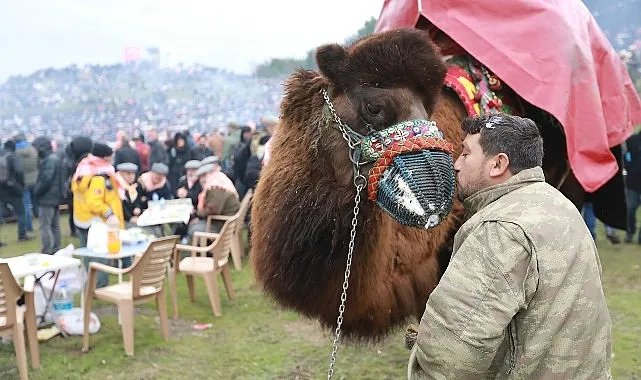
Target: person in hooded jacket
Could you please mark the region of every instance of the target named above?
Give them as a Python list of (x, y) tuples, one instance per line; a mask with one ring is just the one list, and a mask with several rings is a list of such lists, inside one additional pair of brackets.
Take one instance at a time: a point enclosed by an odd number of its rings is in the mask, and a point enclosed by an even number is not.
[(169, 162), (168, 169), (169, 167), (168, 179), (171, 191), (175, 191), (178, 187), (179, 180), (185, 174), (185, 170), (184, 166), (187, 161), (191, 160), (191, 149), (188, 147), (186, 137), (181, 133), (176, 133), (173, 140), (173, 146), (168, 149)]
[(52, 152), (51, 140), (45, 137), (38, 137), (33, 141), (32, 145), (36, 150), (41, 161), (41, 164), (33, 192), (39, 208), (40, 226), (40, 230), (42, 245), (42, 253), (47, 254), (53, 254), (60, 249), (61, 242), (61, 238), (59, 218), (59, 206), (64, 200), (63, 194), (64, 184), (62, 176), (62, 167), (60, 157)]
[(247, 165), (251, 155), (252, 129), (248, 126), (242, 126), (240, 134), (240, 141), (234, 150), (233, 157), (234, 178), (235, 180), (234, 184), (241, 198), (243, 197), (246, 191), (247, 187), (245, 180)]
[[(139, 171), (142, 166), (141, 159), (139, 154), (136, 149), (133, 148), (128, 136), (124, 134), (120, 137), (121, 147), (115, 151), (113, 161), (114, 168), (123, 163), (132, 163), (136, 164), (139, 169)], [(140, 175), (140, 171), (136, 174)]]
[(73, 218), (74, 213), (73, 204), (73, 194), (71, 187), (72, 178), (76, 170), (78, 163), (89, 154), (93, 143), (90, 137), (83, 136), (75, 136), (65, 147), (63, 152), (61, 152), (62, 168), (61, 166), (62, 178), (64, 183), (63, 190), (63, 195), (64, 201), (67, 205), (69, 214), (68, 222), (70, 230), (70, 234), (73, 238), (77, 236), (77, 230)]

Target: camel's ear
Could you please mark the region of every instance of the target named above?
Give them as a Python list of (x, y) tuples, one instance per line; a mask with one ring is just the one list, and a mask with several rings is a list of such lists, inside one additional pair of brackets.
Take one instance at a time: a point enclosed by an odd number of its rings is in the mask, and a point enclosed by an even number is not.
[(337, 44), (329, 44), (318, 47), (316, 51), (316, 60), (321, 74), (331, 82), (336, 83), (342, 71), (347, 59), (347, 51), (341, 46)]

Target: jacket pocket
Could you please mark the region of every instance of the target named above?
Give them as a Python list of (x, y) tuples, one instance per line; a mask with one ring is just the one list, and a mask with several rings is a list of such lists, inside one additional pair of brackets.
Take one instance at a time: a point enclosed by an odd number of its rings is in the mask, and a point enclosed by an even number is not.
[(509, 365), (507, 370), (506, 375), (510, 375), (514, 369), (516, 365), (517, 348), (516, 329), (515, 321), (513, 319), (507, 327), (507, 333), (509, 341)]

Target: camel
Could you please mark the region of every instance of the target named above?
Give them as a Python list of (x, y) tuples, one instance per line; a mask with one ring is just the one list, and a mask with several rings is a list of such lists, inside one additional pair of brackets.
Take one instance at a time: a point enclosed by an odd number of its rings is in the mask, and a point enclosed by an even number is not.
[[(380, 130), (390, 125), (412, 119), (428, 119), (433, 121), (453, 148), (453, 160), (460, 154), (463, 135), (460, 125), (468, 113), (456, 94), (443, 86), (447, 69), (436, 45), (431, 42), (428, 32), (416, 29), (398, 29), (364, 37), (348, 47), (332, 44), (319, 47), (315, 52), (319, 71), (298, 69), (285, 83), (285, 96), (282, 102), (279, 131), (274, 137), (270, 162), (264, 168), (255, 193), (251, 213), (251, 260), (258, 284), (281, 305), (320, 321), (321, 325), (328, 328), (336, 327), (347, 261), (356, 191), (349, 146), (335, 122), (324, 115), (325, 100), (323, 90), (327, 93), (339, 119), (359, 133), (366, 134), (369, 128)], [(364, 189), (359, 207), (349, 283), (342, 323), (342, 336), (351, 339), (375, 339), (383, 337), (411, 317), (421, 318), (428, 297), (437, 284), (449, 261), (454, 235), (464, 220), (464, 208), (455, 196), (451, 212), (438, 226), (428, 229), (411, 227), (400, 224), (368, 198)], [(560, 156), (556, 161), (547, 164), (545, 169), (550, 178), (557, 179), (564, 170)], [(360, 168), (366, 174), (370, 165)]]

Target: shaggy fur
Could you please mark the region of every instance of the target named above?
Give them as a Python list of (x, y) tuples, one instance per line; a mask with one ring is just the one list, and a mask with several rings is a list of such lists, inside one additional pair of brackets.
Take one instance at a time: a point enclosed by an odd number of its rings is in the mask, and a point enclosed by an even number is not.
[[(346, 262), (355, 194), (347, 145), (338, 131), (322, 122), (323, 100), (320, 89), (330, 89), (337, 112), (352, 128), (363, 131), (366, 125), (382, 128), (390, 122), (433, 113), (433, 118), (458, 151), (462, 140), (460, 124), (465, 112), (453, 97), (444, 97), (433, 110), (441, 91), (445, 68), (425, 32), (414, 30), (399, 30), (370, 36), (345, 49), (337, 45), (323, 46), (316, 51), (321, 74), (313, 71), (298, 71), (285, 83), (286, 95), (281, 107), (281, 126), (274, 139), (270, 164), (265, 167), (255, 194), (252, 210), (252, 261), (258, 281), (281, 305), (292, 308), (310, 317), (317, 318), (326, 326), (335, 327)], [(438, 228), (428, 231), (401, 226), (366, 199), (363, 192), (343, 328), (344, 336), (367, 338), (380, 337), (411, 316), (420, 318), (428, 296), (441, 276), (438, 253), (442, 251), (441, 264), (447, 263), (453, 234), (461, 223), (462, 205), (457, 202), (452, 213)], [(383, 111), (378, 115), (366, 114), (366, 104), (381, 104)]]

